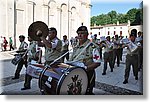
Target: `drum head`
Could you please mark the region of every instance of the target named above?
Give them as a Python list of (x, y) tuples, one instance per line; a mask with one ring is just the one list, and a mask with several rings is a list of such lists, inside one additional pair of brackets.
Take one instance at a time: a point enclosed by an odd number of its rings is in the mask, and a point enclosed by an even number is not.
[(88, 80), (87, 75), (84, 69), (80, 68), (70, 68), (69, 71), (68, 71), (65, 73), (69, 72), (69, 74), (67, 75), (63, 74), (59, 81), (57, 90), (57, 94), (66, 95), (78, 95), (85, 94), (86, 92), (87, 87), (88, 83)]

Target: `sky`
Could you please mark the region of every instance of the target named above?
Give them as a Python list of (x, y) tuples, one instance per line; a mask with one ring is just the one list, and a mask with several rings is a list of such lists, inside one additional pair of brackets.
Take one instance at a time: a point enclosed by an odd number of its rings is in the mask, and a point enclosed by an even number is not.
[(140, 2), (141, 4), (142, 0), (91, 0), (91, 6), (92, 4), (91, 12), (91, 16), (96, 16), (102, 14), (106, 14), (111, 11), (113, 10), (117, 12), (117, 13), (121, 13), (124, 14), (128, 12), (128, 10), (132, 9), (133, 8), (139, 8), (140, 6)]

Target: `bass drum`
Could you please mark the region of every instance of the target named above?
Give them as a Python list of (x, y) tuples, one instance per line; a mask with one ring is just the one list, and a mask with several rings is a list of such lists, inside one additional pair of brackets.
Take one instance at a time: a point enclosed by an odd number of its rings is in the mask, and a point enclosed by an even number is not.
[(74, 67), (76, 66), (69, 68), (64, 68), (60, 67), (58, 68), (54, 68), (52, 72), (52, 70), (50, 71), (46, 71), (42, 77), (41, 76), (42, 81), (39, 83), (39, 87), (42, 91), (42, 93), (48, 95), (46, 94), (57, 95), (81, 95), (86, 93), (88, 82), (87, 74), (84, 68), (78, 67)]

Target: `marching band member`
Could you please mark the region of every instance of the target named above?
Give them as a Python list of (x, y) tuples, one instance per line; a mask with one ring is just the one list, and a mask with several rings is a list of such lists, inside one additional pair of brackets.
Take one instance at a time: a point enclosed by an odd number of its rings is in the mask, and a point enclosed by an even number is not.
[(102, 46), (100, 46), (100, 40), (97, 39), (97, 34), (94, 34), (94, 38), (93, 36), (92, 41), (93, 42), (98, 45), (99, 46), (97, 46), (100, 53), (100, 59), (102, 59)]
[[(40, 38), (42, 41), (41, 43), (40, 41), (38, 45), (42, 47), (45, 47), (45, 62), (46, 60), (45, 65), (49, 65), (56, 59), (61, 56), (62, 41), (60, 39), (59, 40), (57, 36), (57, 32), (56, 28), (53, 27), (49, 28), (48, 40), (47, 38), (46, 40), (46, 38), (42, 36), (42, 32), (39, 31), (37, 34)], [(56, 62), (54, 63), (60, 63), (61, 61), (61, 59)]]
[(143, 37), (142, 32), (139, 31), (138, 33), (138, 37), (136, 38), (136, 42), (141, 45), (138, 49), (139, 50), (139, 54), (138, 54), (139, 56), (138, 67), (139, 72), (141, 68), (142, 70), (143, 60), (143, 40), (142, 35)]
[[(30, 42), (28, 50), (28, 52), (27, 56), (28, 54), (27, 59), (28, 63), (29, 63), (33, 60), (37, 61), (37, 63), (41, 63), (42, 52), (43, 51), (38, 48), (37, 47), (37, 42), (32, 40), (29, 36), (28, 38), (29, 43)], [(21, 88), (21, 90), (26, 90), (31, 88), (30, 85), (32, 78), (32, 76), (31, 76), (26, 73), (25, 75), (25, 79), (24, 88)]]
[(119, 36), (120, 41), (120, 45), (119, 49), (120, 55), (119, 53), (120, 57), (120, 61), (122, 61), (123, 49), (121, 41), (123, 38), (123, 36)]
[[(19, 38), (19, 39), (21, 43), (19, 47), (18, 51), (15, 52), (22, 54), (21, 55), (22, 57), (25, 53), (27, 49), (28, 45), (25, 41), (25, 36), (24, 35), (20, 35)], [(17, 66), (17, 68), (15, 72), (15, 76), (11, 79), (15, 80), (13, 79), (19, 79), (20, 73), (23, 66), (25, 63), (25, 67), (27, 67), (27, 64), (26, 57), (20, 61)]]
[(120, 38), (119, 40), (118, 35), (115, 35), (115, 38), (113, 42), (114, 43), (113, 48), (113, 69), (115, 64), (116, 59), (117, 57), (117, 67), (119, 67), (120, 61), (120, 49), (119, 51), (120, 43)]
[[(138, 51), (136, 47), (137, 47), (137, 43), (135, 41), (136, 37), (136, 33), (135, 32), (131, 32), (130, 37), (130, 43), (125, 45), (123, 45), (123, 47), (127, 47), (126, 63), (125, 73), (124, 78), (123, 84), (129, 83), (128, 82), (128, 80), (130, 72), (131, 65), (132, 65), (133, 71), (134, 77), (135, 75), (135, 80), (138, 80)], [(135, 50), (132, 50), (133, 49)]]
[[(100, 67), (101, 62), (100, 61), (100, 56), (98, 50), (91, 45), (89, 46), (87, 45), (91, 43), (89, 39), (88, 38), (88, 31), (86, 26), (80, 26), (77, 30), (77, 31), (79, 42), (73, 49), (73, 53), (71, 57), (70, 56), (70, 61), (82, 61), (80, 62), (84, 63), (86, 71), (87, 69), (88, 82), (88, 86), (86, 94), (91, 95), (93, 94), (93, 88), (95, 85), (95, 67), (96, 69), (99, 65)], [(82, 52), (84, 53), (81, 53)]]
[[(69, 51), (69, 42), (66, 35), (63, 36), (62, 45), (62, 55)], [(63, 57), (62, 58), (62, 62), (64, 62), (65, 57), (67, 61), (68, 59), (69, 61), (69, 53), (68, 53)]]
[(112, 64), (113, 60), (112, 62), (113, 58), (113, 48), (112, 50), (113, 46), (113, 45), (111, 41), (110, 40), (110, 36), (107, 36), (106, 39), (108, 40), (104, 41), (103, 46), (105, 47), (104, 52), (104, 67), (102, 75), (106, 75), (107, 66), (107, 62), (109, 62), (109, 67), (110, 65), (111, 72), (113, 72), (113, 64), (112, 66), (113, 62)]

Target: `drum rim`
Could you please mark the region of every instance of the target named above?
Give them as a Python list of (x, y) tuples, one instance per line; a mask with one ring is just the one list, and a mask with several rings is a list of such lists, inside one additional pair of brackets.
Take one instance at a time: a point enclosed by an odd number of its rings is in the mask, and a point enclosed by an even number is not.
[[(56, 94), (60, 94), (60, 92), (61, 86), (66, 76), (64, 73), (60, 78), (57, 84), (56, 91), (57, 91)], [(86, 70), (82, 67), (77, 67), (73, 68), (68, 68), (67, 72), (68, 71), (72, 71), (74, 69), (79, 68), (83, 69), (86, 73), (87, 74)], [(88, 76), (87, 75), (87, 77), (88, 77)], [(61, 80), (60, 81), (60, 79), (61, 79)]]

